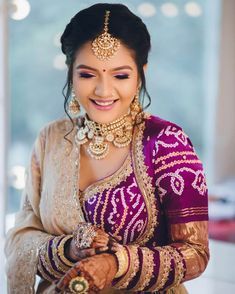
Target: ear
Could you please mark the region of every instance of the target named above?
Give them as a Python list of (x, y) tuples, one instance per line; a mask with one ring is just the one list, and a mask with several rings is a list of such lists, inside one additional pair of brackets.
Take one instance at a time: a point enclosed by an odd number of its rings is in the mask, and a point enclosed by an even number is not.
[[(147, 65), (147, 63), (143, 65), (143, 70), (145, 74), (146, 72), (148, 63)], [(139, 88), (141, 85), (141, 81), (139, 77)]]
[(147, 63), (143, 65), (143, 68), (145, 74), (147, 69), (148, 64)]

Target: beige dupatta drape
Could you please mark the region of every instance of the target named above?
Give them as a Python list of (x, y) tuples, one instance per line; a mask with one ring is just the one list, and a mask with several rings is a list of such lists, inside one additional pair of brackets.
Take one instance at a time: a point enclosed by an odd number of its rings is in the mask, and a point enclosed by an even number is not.
[[(26, 180), (26, 186), (22, 198), (22, 203), (20, 212), (16, 214), (15, 227), (8, 232), (5, 247), (5, 252), (7, 260), (6, 268), (8, 287), (8, 293), (13, 294), (23, 294), (34, 293), (35, 276), (37, 271), (37, 252), (39, 247), (53, 235), (70, 234), (79, 222), (84, 220), (79, 204), (76, 200), (76, 195), (73, 195), (74, 191), (74, 187), (78, 187), (78, 180), (75, 162), (79, 162), (79, 153), (75, 144), (71, 144), (64, 139), (64, 135), (71, 129), (71, 124), (68, 120), (64, 119), (53, 123), (41, 131), (35, 143), (33, 150)], [(74, 130), (68, 138), (73, 142)]]

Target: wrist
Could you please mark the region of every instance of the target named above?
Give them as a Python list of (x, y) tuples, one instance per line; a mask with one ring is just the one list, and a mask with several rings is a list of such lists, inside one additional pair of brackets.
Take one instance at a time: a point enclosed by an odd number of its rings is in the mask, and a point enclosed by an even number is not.
[(77, 250), (79, 249), (77, 249), (73, 238), (69, 239), (66, 243), (65, 250), (65, 256), (70, 260), (73, 262), (77, 262), (78, 261)]

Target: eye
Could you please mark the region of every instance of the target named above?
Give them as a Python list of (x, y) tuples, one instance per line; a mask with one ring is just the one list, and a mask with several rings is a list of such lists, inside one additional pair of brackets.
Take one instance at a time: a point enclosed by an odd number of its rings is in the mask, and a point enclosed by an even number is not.
[(119, 74), (114, 76), (116, 77), (114, 78), (121, 79), (128, 79), (129, 77), (129, 75), (127, 74)]
[(94, 75), (87, 73), (81, 73), (83, 72), (79, 73), (79, 76), (82, 78), (90, 78), (94, 77)]

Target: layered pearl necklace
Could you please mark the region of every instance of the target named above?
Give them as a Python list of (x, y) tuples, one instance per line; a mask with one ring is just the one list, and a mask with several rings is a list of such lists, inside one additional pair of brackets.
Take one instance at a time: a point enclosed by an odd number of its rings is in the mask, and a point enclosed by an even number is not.
[(84, 144), (89, 141), (90, 141), (87, 148), (87, 151), (90, 156), (95, 159), (102, 159), (106, 157), (109, 151), (109, 143), (111, 143), (115, 146), (119, 148), (125, 147), (129, 145), (132, 139), (133, 121), (128, 113), (120, 118), (110, 123), (104, 124), (95, 122), (88, 119), (87, 114), (83, 119), (78, 122), (78, 130), (75, 138), (75, 142), (80, 145)]

